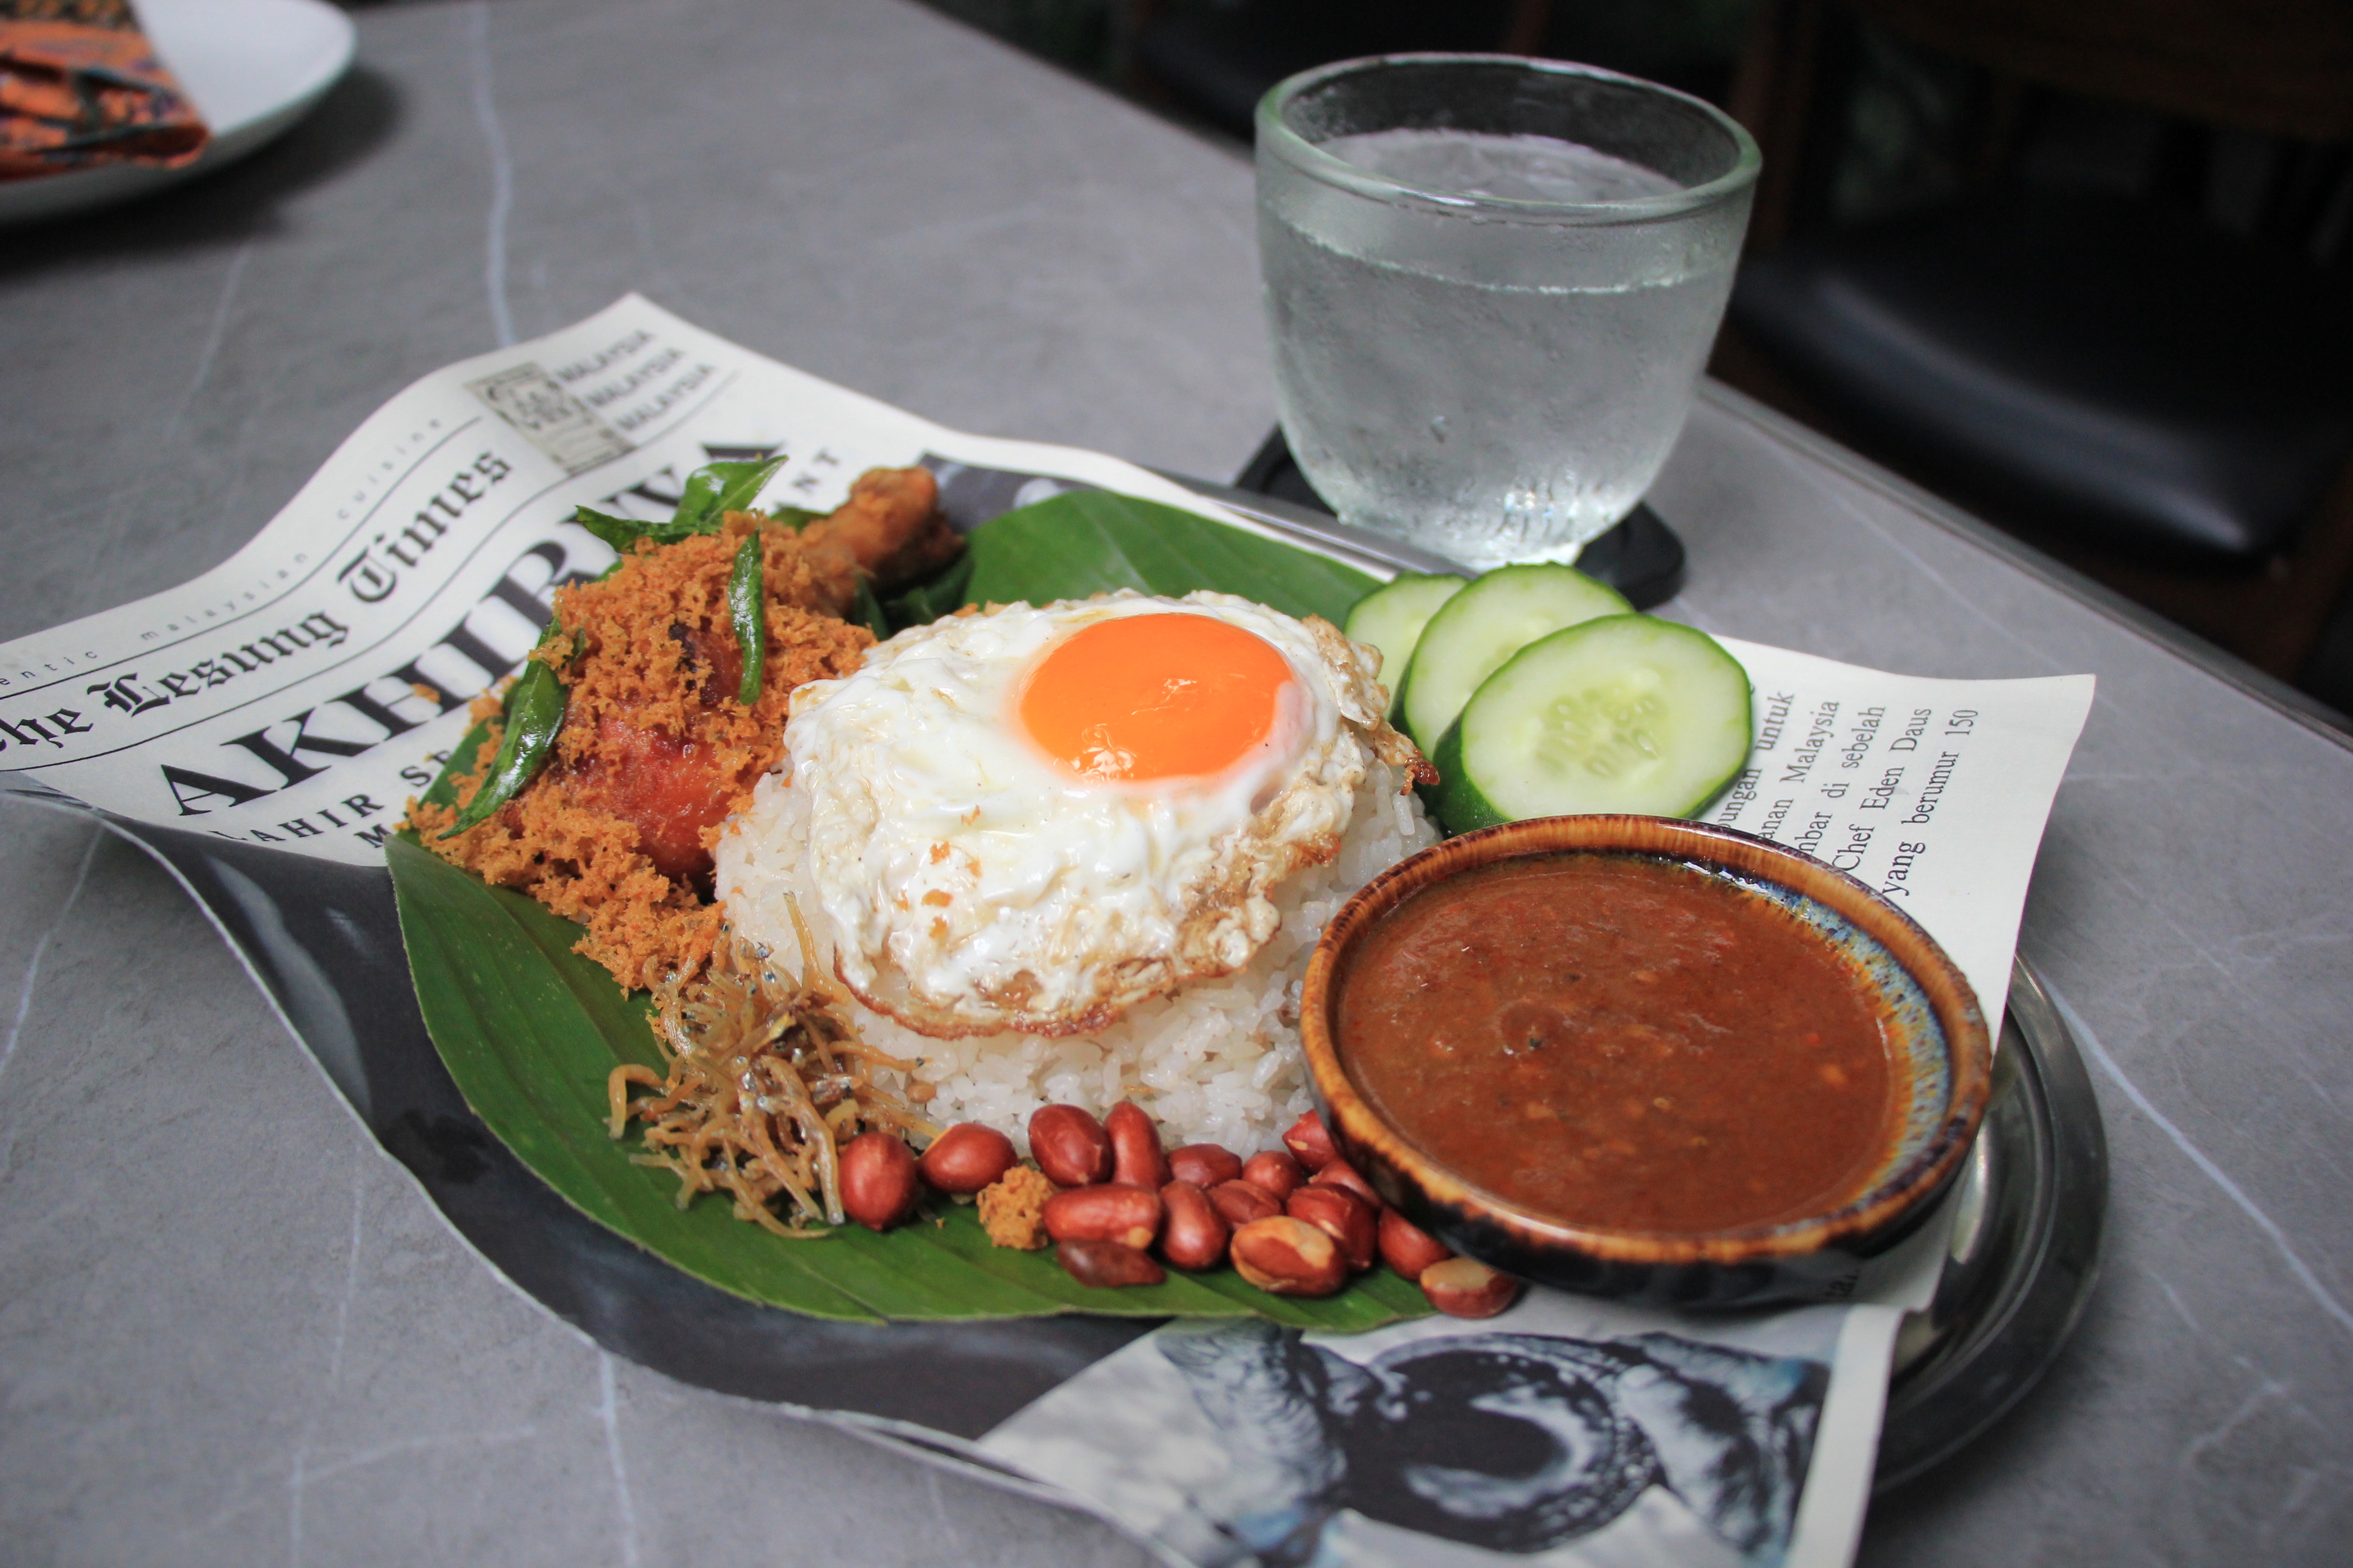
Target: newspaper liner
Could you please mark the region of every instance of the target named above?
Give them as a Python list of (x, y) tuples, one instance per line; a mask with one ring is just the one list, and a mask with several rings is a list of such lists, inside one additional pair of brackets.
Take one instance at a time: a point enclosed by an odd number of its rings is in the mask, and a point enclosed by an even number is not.
[[(868, 467), (931, 466), (960, 525), (1071, 487), (1102, 487), (1176, 506), (1256, 533), (1273, 531), (1136, 467), (1088, 451), (957, 434), (724, 342), (632, 294), (578, 325), (426, 376), (373, 415), (246, 548), (186, 585), (0, 647), (0, 777), (13, 794), (77, 800), (121, 817), (352, 864), (375, 864), (407, 797), (428, 784), (467, 726), (466, 704), (518, 668), (551, 612), (554, 588), (600, 574), (613, 552), (569, 520), (575, 506), (665, 518), (686, 473), (714, 458), (786, 456), (765, 501), (829, 510)], [(1205, 1563), (1522, 1561), (1603, 1564), (1658, 1560), (1834, 1565), (1850, 1560), (1867, 1494), (1895, 1328), (1933, 1293), (1946, 1233), (1936, 1225), (1844, 1288), (1849, 1304), (1701, 1319), (1536, 1291), (1505, 1316), (1479, 1325), (1436, 1320), (1345, 1340), (1165, 1330), (1103, 1361), (997, 1428), (981, 1445), (1181, 1558)], [(1911, 913), (1961, 965), (1997, 1032), (2029, 877), (2049, 807), (2092, 699), (2090, 676), (1985, 682), (1901, 677), (1725, 638), (1754, 682), (1758, 735), (1749, 764), (1706, 818), (1778, 841), (1863, 879)], [(1521, 1420), (1553, 1444), (1552, 1491), (1522, 1496), (1474, 1462), (1398, 1461), (1396, 1434), (1364, 1415), (1386, 1399), (1399, 1410), (1457, 1400), (1478, 1418)], [(1750, 1412), (1738, 1434), (1677, 1417), (1700, 1405)], [(1299, 1381), (1358, 1391), (1344, 1409), (1299, 1404)]]

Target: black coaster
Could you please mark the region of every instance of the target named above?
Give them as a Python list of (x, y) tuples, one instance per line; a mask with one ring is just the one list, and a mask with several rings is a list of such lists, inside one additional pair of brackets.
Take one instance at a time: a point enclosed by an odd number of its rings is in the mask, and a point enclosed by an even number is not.
[[(1577, 561), (1577, 569), (1620, 592), (1639, 610), (1647, 610), (1672, 597), (1683, 584), (1686, 555), (1681, 539), (1645, 504), (1641, 504), (1619, 524), (1588, 543)], [(1237, 488), (1333, 515), (1334, 510), (1313, 489), (1295, 462), (1278, 426), (1233, 481)]]

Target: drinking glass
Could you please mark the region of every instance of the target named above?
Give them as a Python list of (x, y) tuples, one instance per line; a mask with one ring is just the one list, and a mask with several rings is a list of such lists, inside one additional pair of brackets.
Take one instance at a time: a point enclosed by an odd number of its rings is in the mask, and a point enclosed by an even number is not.
[(1300, 73), (1273, 88), (1257, 108), (1256, 162), (1260, 244), (1282, 427), (1302, 471), (1341, 517), (1478, 567), (1527, 560), (1568, 560), (1638, 503), (1674, 444), (1730, 289), (1761, 159), (1752, 137), (1717, 109), (1681, 92), (1590, 67), (1500, 56), (1401, 55), (1341, 62)]

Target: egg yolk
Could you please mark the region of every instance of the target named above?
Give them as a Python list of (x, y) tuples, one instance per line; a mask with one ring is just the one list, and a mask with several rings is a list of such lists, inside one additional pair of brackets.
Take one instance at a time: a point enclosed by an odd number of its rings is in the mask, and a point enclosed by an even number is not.
[(1083, 777), (1109, 782), (1216, 774), (1241, 760), (1275, 730), (1283, 689), (1294, 678), (1285, 658), (1272, 645), (1250, 632), (1206, 616), (1171, 613), (1116, 617), (1088, 626), (1048, 650), (1034, 667), (1018, 697), (1018, 720), (1031, 739), (1049, 754)]

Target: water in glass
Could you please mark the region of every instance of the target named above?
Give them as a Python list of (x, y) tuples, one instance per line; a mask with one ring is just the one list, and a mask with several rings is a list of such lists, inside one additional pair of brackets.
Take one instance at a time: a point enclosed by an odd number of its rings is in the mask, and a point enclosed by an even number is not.
[[(1648, 489), (1674, 442), (1731, 283), (1747, 200), (1662, 221), (1560, 224), (1416, 199), (1378, 200), (1304, 176), (1283, 161), (1261, 157), (1261, 243), (1282, 420), (1302, 470), (1341, 515), (1479, 567), (1514, 560), (1566, 559), (1627, 514)], [(1679, 191), (1676, 182), (1635, 163), (1554, 137), (1411, 128), (1338, 137), (1319, 145), (1353, 166), (1424, 193), (1556, 203), (1618, 202)]]

